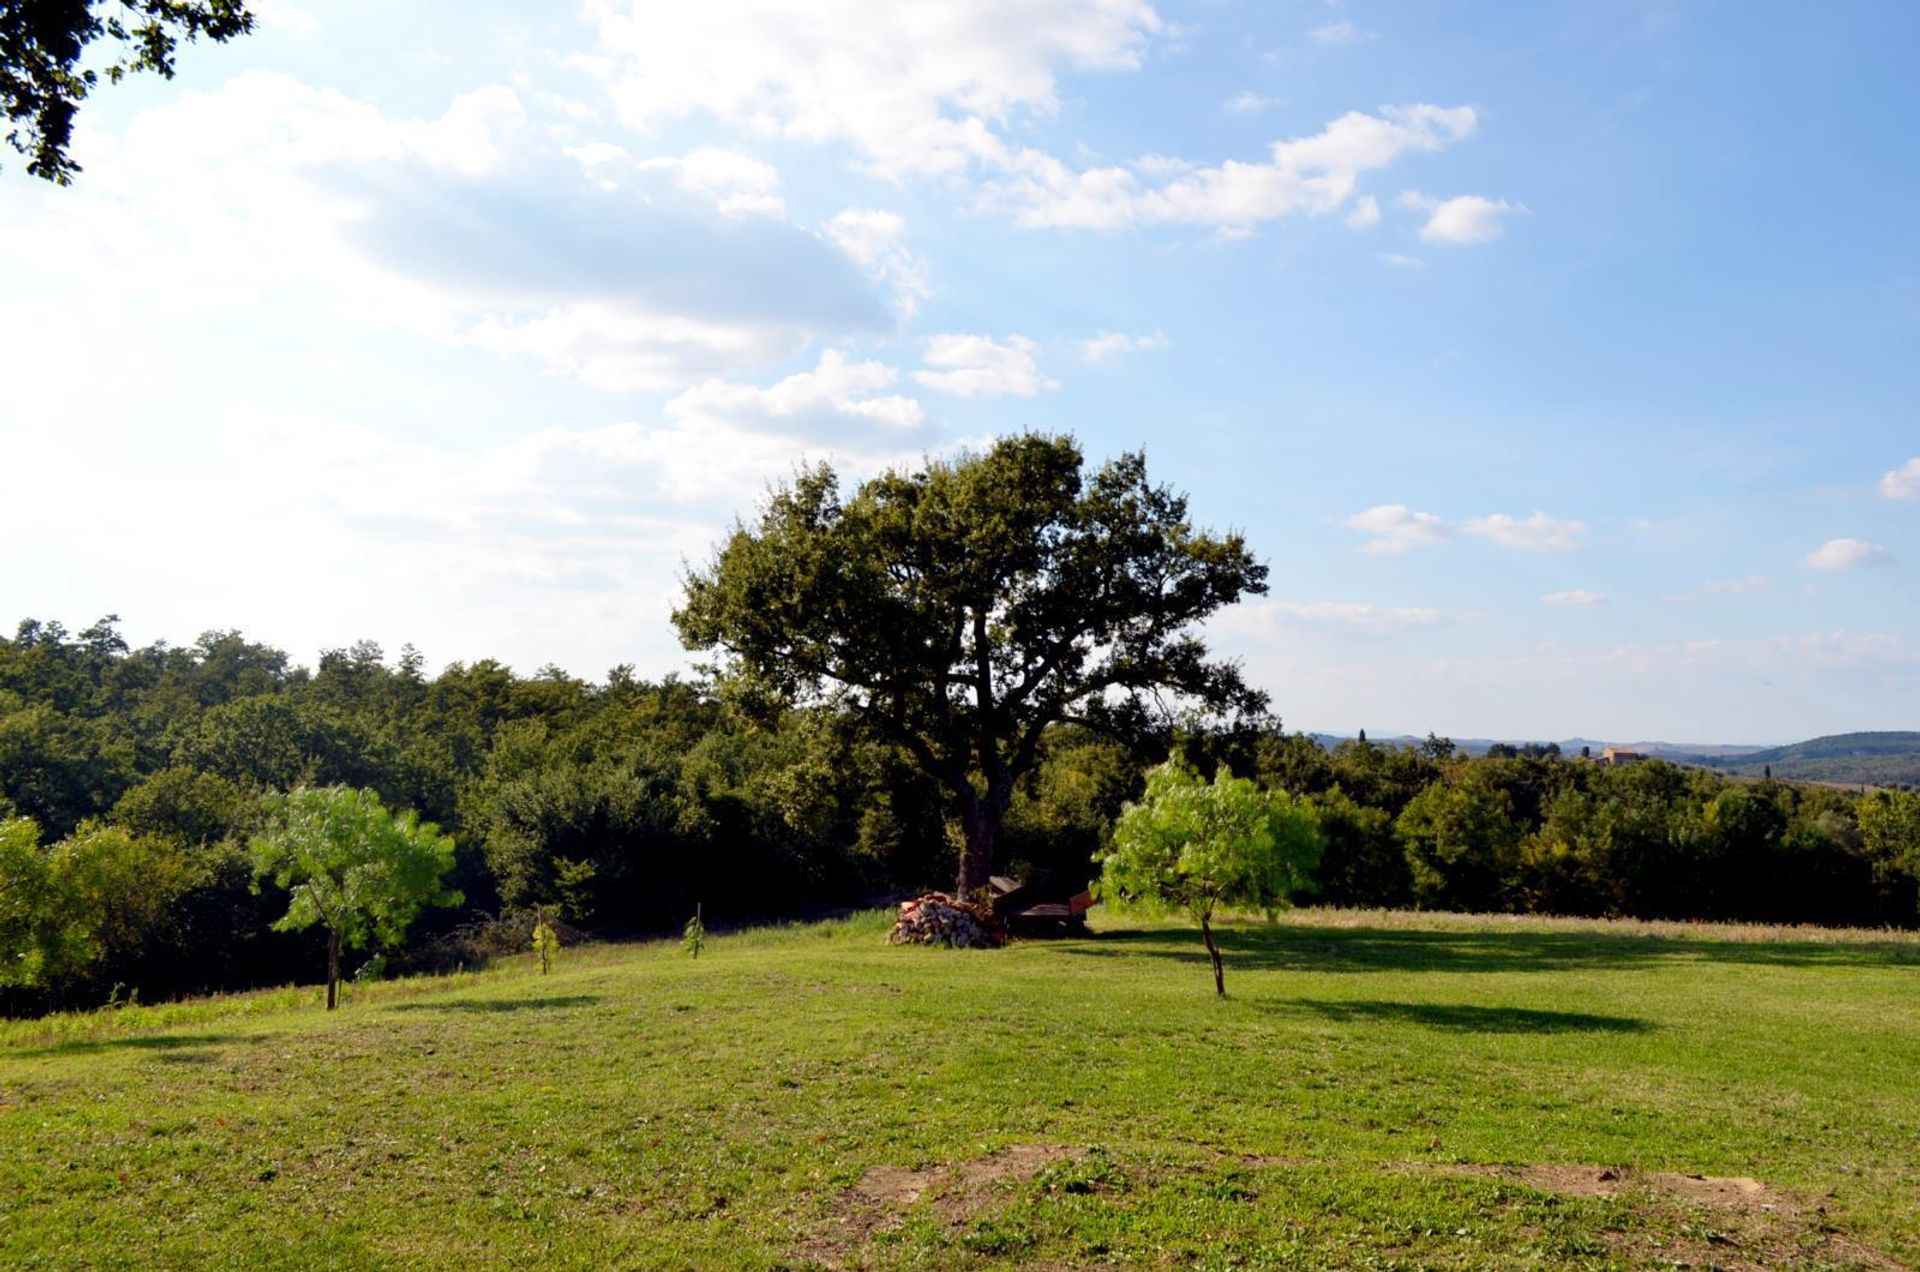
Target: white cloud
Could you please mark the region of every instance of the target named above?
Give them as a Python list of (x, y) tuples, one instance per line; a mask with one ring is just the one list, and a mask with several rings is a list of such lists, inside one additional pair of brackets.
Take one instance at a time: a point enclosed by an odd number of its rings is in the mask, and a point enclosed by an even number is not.
[(1224, 102), (1221, 109), (1226, 113), (1236, 115), (1260, 113), (1280, 104), (1280, 99), (1267, 96), (1251, 90), (1242, 90)]
[(1346, 217), (1346, 224), (1351, 228), (1359, 229), (1372, 227), (1378, 223), (1381, 217), (1380, 207), (1376, 198), (1371, 195), (1364, 195), (1355, 201), (1352, 211)]
[(690, 388), (667, 403), (667, 414), (686, 423), (757, 421), (799, 421), (822, 413), (876, 423), (895, 429), (914, 429), (924, 421), (924, 412), (918, 400), (899, 395), (879, 395), (879, 390), (890, 388), (899, 379), (896, 369), (876, 361), (850, 362), (842, 352), (828, 348), (812, 371), (793, 374), (766, 388), (714, 379)]
[(1378, 115), (1350, 111), (1311, 136), (1274, 142), (1265, 162), (1228, 161), (1218, 166), (1182, 168), (1170, 176), (1138, 164), (1076, 171), (1051, 156), (1027, 149), (1009, 157), (1006, 174), (986, 186), (989, 202), (1013, 210), (1022, 225), (1113, 229), (1153, 224), (1244, 227), (1290, 214), (1325, 215), (1347, 203), (1361, 174), (1387, 167), (1408, 152), (1437, 152), (1472, 135), (1478, 123), (1473, 108), (1422, 105), (1383, 107)]
[(1452, 625), (1458, 620), (1435, 608), (1420, 606), (1389, 606), (1363, 602), (1337, 601), (1300, 602), (1261, 598), (1241, 602), (1209, 620), (1208, 631), (1228, 648), (1261, 650), (1268, 658), (1277, 650), (1298, 644), (1294, 637), (1319, 637), (1341, 642), (1358, 638), (1378, 638), (1438, 629)]
[(1143, 175), (1157, 179), (1174, 177), (1194, 171), (1201, 165), (1179, 157), (1160, 154), (1147, 154), (1134, 158), (1129, 166)]
[(1882, 546), (1852, 538), (1834, 538), (1807, 554), (1802, 563), (1804, 568), (1825, 571), (1840, 571), (1864, 567), (1889, 565), (1895, 563), (1892, 554)]
[(381, 200), (369, 183), (336, 178), (404, 167), (426, 183), (495, 178), (530, 135), (525, 110), (514, 90), (493, 85), (453, 97), (438, 118), (391, 118), (365, 103), (275, 72), (246, 71), (212, 91), (184, 91), (133, 115), (117, 132), (100, 131), (96, 121), (84, 120), (75, 141), (88, 175), (36, 220), (30, 196), (9, 209), (9, 233), (0, 236), (0, 271), (14, 296), (23, 298), (44, 281), (63, 304), (124, 312), (153, 307), (171, 315), (264, 312), (293, 288), (316, 288), (352, 302), (364, 322), (380, 326), (429, 325), (439, 306), (356, 248), (348, 231)]
[[(66, 471), (109, 449), (119, 460), (95, 473), (95, 489), (112, 503), (28, 566), (34, 595), (51, 596), (52, 571), (84, 576), (84, 609), (98, 589), (154, 635), (188, 635), (218, 615), (301, 655), (362, 636), (418, 643), (433, 659), (505, 657), (527, 672), (551, 659), (590, 675), (619, 662), (638, 662), (656, 675), (684, 663), (666, 615), (678, 596), (681, 562), (704, 559), (735, 514), (749, 514), (769, 481), (787, 477), (803, 459), (829, 459), (848, 482), (920, 460), (930, 448), (924, 433), (838, 410), (836, 393), (777, 386), (735, 402), (697, 394), (678, 415), (655, 414), (597, 427), (550, 427), (503, 438), (469, 427), (414, 429), (261, 402), (198, 403), (170, 428), (96, 408), (130, 393), (105, 385), (84, 389), (85, 417), (57, 430), (9, 432), (8, 451), (31, 471)], [(157, 514), (154, 491), (164, 491), (164, 516), (175, 531), (209, 542), (225, 533), (232, 564), (255, 580), (239, 609), (228, 585), (168, 558), (170, 537), (138, 533)], [(851, 361), (840, 375), (854, 403), (888, 394), (879, 376)], [(55, 516), (57, 482), (18, 494), (16, 512)], [(420, 380), (436, 402), (462, 402), (462, 388)], [(299, 545), (300, 571), (281, 569), (292, 545)]]
[(1156, 331), (1150, 334), (1133, 334), (1109, 331), (1102, 331), (1094, 337), (1079, 342), (1082, 355), (1089, 362), (1103, 362), (1129, 353), (1157, 351), (1167, 348), (1169, 342), (1163, 333)]
[(940, 334), (927, 339), (923, 360), (936, 370), (916, 370), (914, 380), (931, 388), (966, 397), (1030, 396), (1059, 387), (1057, 382), (1042, 375), (1035, 356), (1037, 345), (1025, 336), (1013, 335), (1001, 342), (984, 335)]
[(802, 339), (778, 324), (708, 321), (603, 301), (564, 302), (530, 312), (484, 314), (457, 338), (491, 352), (530, 358), (551, 372), (603, 391), (619, 393), (664, 390), (684, 384), (690, 377), (763, 364), (796, 351)]
[[(545, 554), (549, 539), (571, 541), (584, 534), (616, 540), (630, 523), (693, 518), (705, 528), (749, 506), (769, 481), (782, 478), (804, 457), (832, 458), (847, 477), (917, 460), (927, 449), (917, 435), (924, 416), (918, 401), (889, 391), (899, 376), (893, 368), (828, 349), (813, 367), (764, 387), (715, 378), (691, 387), (666, 402), (662, 419), (624, 421), (593, 428), (548, 427), (472, 453), (392, 442), (348, 428), (341, 456), (365, 455), (351, 480), (337, 462), (328, 469), (341, 488), (335, 503), (345, 515), (386, 526), (401, 537), (458, 533), (509, 552)], [(332, 435), (324, 433), (293, 444), (325, 449)]]
[(1353, 44), (1363, 38), (1361, 32), (1349, 20), (1338, 20), (1313, 28), (1309, 33), (1312, 39), (1319, 44), (1333, 46)]
[(1398, 201), (1402, 207), (1427, 212), (1427, 219), (1417, 233), (1422, 241), (1461, 244), (1482, 243), (1499, 237), (1505, 233), (1504, 216), (1523, 214), (1528, 210), (1522, 205), (1475, 195), (1468, 195), (1440, 200), (1413, 190), (1402, 194)]
[(750, 132), (811, 143), (847, 143), (875, 173), (889, 176), (952, 174), (981, 161), (999, 162), (1009, 150), (1002, 131), (1018, 116), (1046, 116), (1057, 109), (1056, 76), (1060, 70), (1130, 70), (1138, 67), (1163, 21), (1145, 0), (932, 0), (910, 5), (876, 5), (867, 0), (820, 0), (801, 6), (782, 0), (716, 0), (665, 6), (634, 0), (587, 0), (585, 15), (598, 31), (599, 53), (585, 63), (605, 80), (620, 118), (641, 131), (700, 113)]
[(1383, 264), (1399, 269), (1420, 269), (1424, 267), (1424, 262), (1421, 258), (1405, 254), (1385, 252), (1379, 254), (1377, 259)]
[[(1266, 160), (1203, 167), (1176, 160), (1174, 172), (1150, 155), (1123, 165), (1080, 170), (1015, 138), (1022, 126), (1059, 110), (1058, 76), (1065, 71), (1130, 71), (1142, 66), (1151, 40), (1171, 30), (1147, 0), (931, 0), (908, 6), (875, 6), (865, 0), (825, 0), (799, 7), (781, 0), (718, 0), (666, 8), (633, 0), (588, 0), (585, 14), (598, 33), (598, 52), (579, 63), (602, 78), (622, 122), (643, 132), (694, 115), (708, 116), (753, 135), (849, 147), (863, 168), (885, 178), (980, 175), (985, 203), (1008, 210), (1025, 226), (1112, 228), (1157, 224), (1241, 227), (1293, 213), (1325, 214), (1346, 203), (1360, 174), (1387, 166), (1405, 152), (1440, 150), (1473, 134), (1477, 119), (1471, 107), (1397, 106), (1343, 115), (1314, 136), (1274, 142)], [(1250, 90), (1227, 100), (1226, 109), (1244, 113), (1270, 103)]]
[(911, 318), (919, 305), (931, 292), (925, 263), (906, 246), (906, 221), (899, 213), (873, 208), (849, 208), (833, 216), (822, 229), (829, 239), (895, 292), (895, 308), (902, 318)]
[[(394, 118), (336, 91), (315, 89), (285, 74), (248, 71), (212, 91), (185, 91), (135, 115), (119, 132), (82, 131), (89, 180), (44, 209), (31, 197), (0, 240), (0, 273), (18, 306), (127, 314), (156, 329), (179, 329), (192, 318), (298, 314), (317, 329), (396, 332), (439, 344), (532, 359), (547, 371), (615, 392), (681, 387), (703, 376), (744, 373), (820, 340), (887, 329), (889, 308), (875, 282), (815, 233), (765, 216), (779, 176), (748, 157), (708, 150), (646, 167), (606, 142), (565, 147), (512, 89), (494, 85), (453, 97), (437, 118)], [(715, 202), (743, 215), (715, 218)]]
[(898, 245), (905, 236), (906, 222), (898, 213), (879, 209), (849, 208), (836, 215), (827, 223), (825, 230), (829, 237), (853, 258), (865, 266), (873, 264)]
[(780, 174), (771, 164), (740, 152), (718, 147), (699, 148), (681, 157), (660, 157), (640, 161), (636, 166), (641, 171), (668, 171), (681, 189), (712, 201), (723, 216), (734, 217), (755, 215), (779, 217), (785, 214), (785, 203), (780, 194)]
[(1901, 638), (1886, 634), (1855, 634), (1841, 629), (1767, 638), (1752, 643), (1748, 655), (1757, 666), (1808, 666), (1827, 670), (1885, 666), (1903, 667), (1920, 665), (1920, 650)]
[(433, 166), (470, 176), (496, 172), (506, 164), (509, 154), (522, 143), (529, 121), (519, 95), (509, 87), (495, 85), (467, 92), (454, 97), (439, 120), (389, 124), (403, 140), (403, 145)]
[(1920, 499), (1920, 457), (1916, 457), (1884, 475), (1879, 484), (1879, 492), (1885, 498), (1899, 500)]
[(280, 0), (253, 0), (249, 7), (262, 28), (269, 31), (281, 31), (304, 39), (317, 33), (321, 29), (318, 19), (308, 10)]
[(1566, 607), (1594, 607), (1605, 603), (1605, 597), (1598, 593), (1583, 589), (1571, 589), (1548, 593), (1541, 598), (1544, 603)]
[[(1343, 524), (1370, 537), (1361, 550), (1372, 553), (1399, 553), (1414, 547), (1438, 545), (1451, 539), (1455, 527), (1436, 514), (1414, 511), (1401, 503), (1373, 507), (1348, 519)], [(1523, 519), (1506, 514), (1495, 514), (1466, 520), (1458, 525), (1459, 530), (1511, 548), (1538, 551), (1567, 551), (1573, 549), (1588, 527), (1582, 522), (1556, 519), (1538, 511)]]
[(563, 147), (563, 153), (576, 161), (582, 172), (600, 189), (610, 192), (620, 189), (625, 173), (638, 170), (638, 163), (623, 146), (601, 141)]
[(1378, 554), (1397, 554), (1415, 547), (1436, 545), (1447, 541), (1451, 534), (1444, 520), (1435, 514), (1415, 511), (1402, 504), (1377, 505), (1346, 520), (1344, 526), (1369, 536), (1369, 541), (1362, 546), (1363, 551)]
[(1526, 518), (1517, 518), (1507, 514), (1496, 514), (1468, 520), (1462, 527), (1466, 533), (1485, 538), (1502, 546), (1531, 551), (1569, 551), (1576, 547), (1580, 536), (1587, 531), (1586, 524), (1576, 521), (1555, 519), (1539, 511)]
[(1709, 594), (1724, 595), (1734, 595), (1747, 594), (1763, 590), (1771, 586), (1773, 581), (1770, 577), (1756, 574), (1742, 578), (1730, 579), (1708, 580), (1702, 584), (1703, 590)]
[(1389, 607), (1357, 602), (1319, 602), (1307, 603), (1279, 601), (1270, 603), (1271, 609), (1278, 615), (1282, 626), (1292, 625), (1320, 630), (1358, 634), (1381, 635), (1435, 628), (1446, 624), (1448, 620), (1440, 610), (1424, 607)]

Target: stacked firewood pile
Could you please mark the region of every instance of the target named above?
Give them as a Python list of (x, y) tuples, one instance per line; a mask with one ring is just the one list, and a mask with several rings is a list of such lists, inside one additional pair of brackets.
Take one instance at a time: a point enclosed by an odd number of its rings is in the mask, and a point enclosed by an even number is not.
[(889, 936), (891, 944), (944, 945), (957, 948), (1002, 946), (1007, 942), (1006, 926), (989, 908), (958, 899), (941, 892), (932, 892), (901, 904), (899, 916)]

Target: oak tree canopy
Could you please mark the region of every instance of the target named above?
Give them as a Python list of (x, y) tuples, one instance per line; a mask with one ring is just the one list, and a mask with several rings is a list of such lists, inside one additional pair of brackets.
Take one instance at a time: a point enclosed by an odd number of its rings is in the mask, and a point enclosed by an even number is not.
[(1264, 592), (1266, 572), (1237, 533), (1218, 535), (1193, 528), (1185, 498), (1149, 480), (1144, 453), (1126, 454), (1086, 473), (1079, 445), (1071, 438), (1030, 434), (1001, 438), (988, 449), (874, 477), (843, 498), (834, 470), (822, 463), (773, 491), (755, 522), (739, 524), (708, 566), (691, 574), (675, 622), (687, 647), (718, 651), (723, 682), (752, 702), (836, 704), (905, 752), (946, 790), (965, 835), (957, 883), (963, 894), (984, 886), (993, 868), (996, 840), (1019, 778), (1035, 766), (1048, 728), (1065, 722), (1132, 736), (1169, 721), (1178, 710), (1260, 710), (1265, 697), (1247, 686), (1234, 663), (1213, 659), (1196, 629), (1202, 620), (1247, 594)]

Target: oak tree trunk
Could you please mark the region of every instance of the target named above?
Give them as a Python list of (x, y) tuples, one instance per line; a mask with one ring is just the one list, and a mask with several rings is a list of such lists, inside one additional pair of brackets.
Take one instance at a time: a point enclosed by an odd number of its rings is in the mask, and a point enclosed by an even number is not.
[(965, 810), (962, 817), (965, 836), (961, 854), (958, 882), (958, 894), (964, 900), (986, 887), (993, 870), (995, 848), (1000, 819), (990, 805), (983, 802)]

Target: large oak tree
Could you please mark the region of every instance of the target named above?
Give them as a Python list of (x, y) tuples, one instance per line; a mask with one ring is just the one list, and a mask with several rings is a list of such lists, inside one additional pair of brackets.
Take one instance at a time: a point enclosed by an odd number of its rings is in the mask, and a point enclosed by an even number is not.
[(1069, 437), (1022, 435), (1001, 439), (987, 450), (873, 478), (844, 500), (832, 468), (816, 465), (772, 492), (755, 524), (739, 524), (706, 568), (692, 573), (675, 621), (688, 647), (718, 651), (723, 680), (749, 700), (770, 704), (823, 701), (843, 708), (907, 753), (948, 791), (965, 834), (958, 884), (964, 894), (984, 885), (993, 867), (996, 840), (1019, 778), (1035, 764), (1048, 728), (1064, 721), (1136, 736), (1183, 709), (1260, 710), (1265, 698), (1245, 685), (1236, 664), (1212, 659), (1195, 627), (1245, 594), (1265, 592), (1265, 571), (1238, 534), (1215, 535), (1192, 527), (1185, 498), (1149, 480), (1144, 454), (1130, 453), (1086, 473), (1079, 445)]

